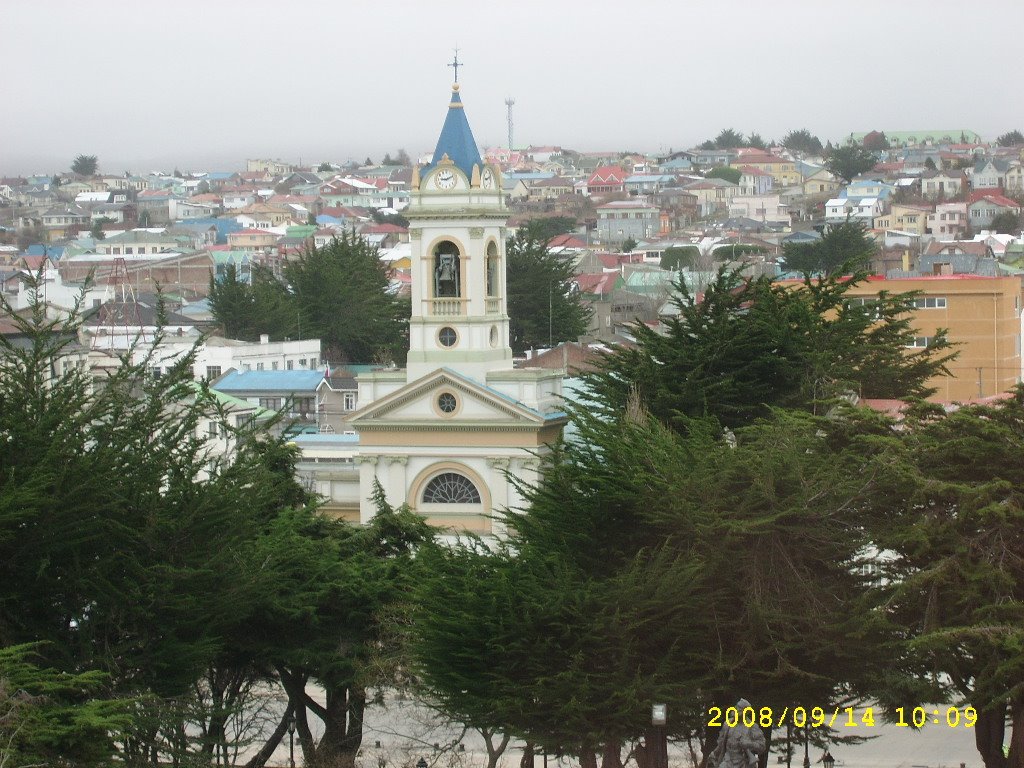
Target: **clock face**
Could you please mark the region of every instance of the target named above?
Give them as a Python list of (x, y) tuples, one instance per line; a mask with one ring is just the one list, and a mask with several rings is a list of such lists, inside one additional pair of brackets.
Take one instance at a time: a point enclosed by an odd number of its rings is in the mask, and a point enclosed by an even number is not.
[(492, 189), (494, 186), (494, 178), (493, 174), (489, 168), (484, 170), (481, 176), (481, 184), (482, 188), (487, 189)]
[(434, 178), (435, 185), (438, 189), (449, 190), (453, 188), (456, 184), (456, 177), (453, 171), (445, 169), (438, 172)]

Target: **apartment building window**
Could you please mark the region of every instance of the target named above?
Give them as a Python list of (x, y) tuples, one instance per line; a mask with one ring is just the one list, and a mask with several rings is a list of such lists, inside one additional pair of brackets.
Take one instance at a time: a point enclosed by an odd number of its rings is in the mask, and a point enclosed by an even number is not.
[(307, 361), (304, 357), (299, 360), (299, 367), (305, 369), (307, 366)]
[(215, 421), (210, 421), (208, 425), (208, 431), (209, 437), (215, 439), (218, 435), (218, 425)]
[(357, 399), (357, 393), (353, 392), (345, 392), (343, 396), (343, 406), (344, 410), (349, 411), (355, 410)]
[(156, 379), (160, 378), (162, 374), (162, 369), (158, 366), (154, 366), (150, 368), (150, 374), (152, 378)]
[(308, 414), (314, 410), (314, 397), (298, 397), (293, 399), (293, 411), (302, 414)]
[(912, 342), (907, 344), (906, 347), (911, 348), (927, 348), (933, 341), (933, 337), (922, 336), (920, 337), (915, 337)]
[(275, 371), (279, 369), (279, 365), (278, 361), (272, 361), (272, 370), (276, 370)]
[(212, 381), (220, 377), (222, 373), (222, 369), (221, 366), (206, 366), (206, 380)]
[(947, 308), (947, 299), (944, 297), (928, 297), (914, 299), (913, 306), (918, 309), (937, 308)]
[(263, 408), (277, 411), (281, 409), (283, 400), (281, 397), (261, 397), (259, 400), (259, 405)]
[(256, 370), (259, 371), (263, 371), (265, 366), (263, 362), (258, 362), (256, 365)]
[(293, 370), (294, 368), (294, 361), (290, 359), (286, 361), (286, 369), (289, 370)]

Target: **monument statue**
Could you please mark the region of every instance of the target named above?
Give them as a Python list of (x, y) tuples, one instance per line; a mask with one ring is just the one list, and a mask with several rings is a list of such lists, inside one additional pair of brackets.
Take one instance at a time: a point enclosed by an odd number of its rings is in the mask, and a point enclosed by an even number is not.
[(735, 726), (723, 725), (717, 743), (707, 763), (708, 768), (757, 768), (760, 755), (766, 751), (767, 744), (763, 733), (756, 721), (751, 727), (743, 725), (742, 714), (745, 708), (750, 708), (751, 704), (744, 699), (740, 699), (735, 706), (741, 716)]

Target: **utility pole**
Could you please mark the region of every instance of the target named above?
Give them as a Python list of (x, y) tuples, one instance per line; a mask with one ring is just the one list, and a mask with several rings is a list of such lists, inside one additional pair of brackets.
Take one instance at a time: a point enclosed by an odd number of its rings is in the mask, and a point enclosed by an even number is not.
[(513, 151), (513, 130), (514, 126), (513, 119), (513, 107), (515, 100), (511, 97), (509, 97), (504, 100), (507, 107), (508, 146), (509, 151)]

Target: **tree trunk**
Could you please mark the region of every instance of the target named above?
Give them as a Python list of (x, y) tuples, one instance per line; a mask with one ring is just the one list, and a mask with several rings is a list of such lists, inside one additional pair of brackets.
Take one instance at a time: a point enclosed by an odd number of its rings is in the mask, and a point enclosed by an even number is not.
[(495, 732), (485, 729), (480, 729), (480, 732), (484, 739), (487, 756), (487, 768), (496, 768), (498, 761), (505, 750), (510, 740), (509, 734), (503, 734), (501, 739), (496, 745), (494, 741)]
[(1024, 700), (1019, 700), (1011, 703), (1011, 736), (1008, 763), (1008, 768), (1024, 768)]
[(602, 754), (602, 768), (623, 768), (623, 764), (621, 758), (621, 743), (616, 741), (604, 744)]
[(365, 689), (356, 686), (344, 685), (327, 690), (327, 706), (323, 717), (325, 729), (324, 734), (317, 747), (311, 765), (317, 768), (354, 768), (357, 751), (361, 745), (365, 704)]
[(581, 768), (598, 768), (597, 760), (595, 751), (593, 749), (583, 748), (579, 756)]
[(759, 755), (759, 768), (767, 768), (769, 756), (772, 744), (772, 729), (770, 727), (761, 729), (763, 733), (766, 745), (764, 753)]
[(1007, 762), (1002, 750), (1005, 726), (1006, 706), (1002, 705), (989, 709), (978, 709), (978, 718), (975, 728), (975, 735), (976, 745), (986, 768), (1006, 768)]
[(267, 762), (280, 743), (287, 732), (288, 720), (293, 710), (291, 704), (289, 704), (276, 728), (267, 741), (253, 757), (245, 764), (244, 768), (264, 768)]
[(534, 744), (531, 742), (526, 742), (523, 749), (520, 764), (520, 768), (534, 768), (535, 762), (535, 753)]

